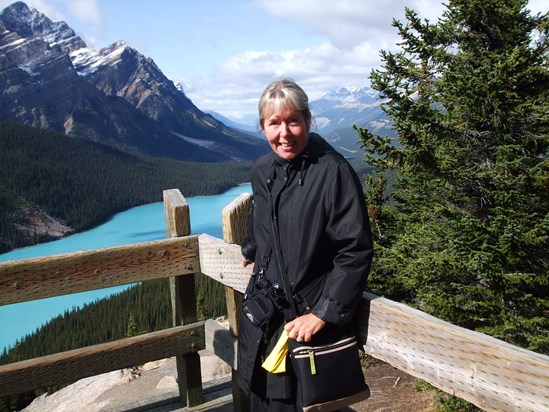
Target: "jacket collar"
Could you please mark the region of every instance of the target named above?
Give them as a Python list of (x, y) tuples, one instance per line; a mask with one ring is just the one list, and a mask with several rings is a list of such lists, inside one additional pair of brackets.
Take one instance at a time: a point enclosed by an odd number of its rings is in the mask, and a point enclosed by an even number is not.
[(301, 154), (297, 157), (289, 161), (281, 158), (274, 154), (274, 159), (271, 168), (271, 176), (275, 176), (272, 173), (275, 167), (285, 168), (288, 167), (292, 170), (298, 170), (299, 174), (298, 185), (303, 186), (306, 173), (309, 165), (316, 159), (329, 152), (334, 151), (334, 149), (323, 139), (317, 133), (309, 133), (309, 137), (307, 145)]

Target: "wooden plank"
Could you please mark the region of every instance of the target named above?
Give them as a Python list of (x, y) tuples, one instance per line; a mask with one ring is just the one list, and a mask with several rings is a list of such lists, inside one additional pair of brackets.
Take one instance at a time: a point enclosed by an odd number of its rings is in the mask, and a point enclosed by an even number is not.
[(204, 322), (198, 322), (191, 325), (182, 326), (88, 347), (6, 365), (0, 366), (0, 396), (19, 393), (38, 388), (65, 383), (115, 370), (134, 366), (155, 360), (167, 358), (178, 355), (198, 354), (199, 350), (205, 349), (205, 331)]
[(213, 353), (229, 365), (235, 370), (237, 369), (237, 363), (236, 359), (237, 349), (237, 337), (232, 334), (231, 332), (216, 321), (210, 319), (205, 322), (205, 345), (208, 350)]
[(163, 240), (52, 256), (0, 263), (0, 305), (9, 304), (91, 290), (139, 282), (154, 279), (191, 274), (199, 270), (198, 244), (196, 235), (187, 237)]
[[(247, 229), (248, 219), (252, 211), (252, 196), (248, 193), (243, 193), (223, 209), (222, 213), (223, 231), (223, 240), (228, 244), (232, 244), (241, 245), (247, 237)], [(238, 328), (239, 316), (241, 309), (243, 294), (232, 287), (224, 286), (226, 299), (228, 320), (230, 330), (235, 336), (238, 335)], [(231, 249), (232, 253), (236, 252), (236, 249)], [(240, 254), (241, 262), (244, 261)]]
[(199, 235), (200, 264), (201, 272), (224, 285), (236, 290), (243, 294), (253, 270), (253, 265), (248, 265), (246, 268), (242, 267), (242, 257), (239, 245), (229, 244), (217, 238), (204, 234)]
[(239, 317), (242, 307), (243, 294), (229, 287), (225, 286), (225, 292), (227, 311), (229, 323), (229, 337), (234, 341), (233, 354), (232, 352), (233, 358), (231, 359), (227, 358), (226, 362), (230, 364), (232, 368), (231, 372), (232, 378), (231, 382), (232, 386), (233, 404), (235, 411), (242, 412), (248, 412), (250, 409), (250, 403), (248, 395), (240, 388), (237, 382), (236, 359), (236, 342), (239, 329)]
[[(364, 348), (367, 353), (392, 365), (418, 378), (423, 379), (442, 390), (465, 399), (486, 411), (514, 412), (521, 411), (540, 412), (549, 410), (549, 357), (517, 347), (491, 337), (453, 325), (402, 304), (365, 293), (361, 307), (361, 325), (362, 337), (366, 342)], [(236, 370), (237, 339), (230, 332), (214, 321), (206, 321), (206, 347)]]
[(462, 398), (487, 411), (549, 411), (549, 357), (520, 348), (491, 337), (453, 325), (402, 304), (370, 294), (365, 294), (361, 308), (361, 330), (366, 341), (365, 351), (372, 356), (387, 362), (397, 368), (426, 381), (444, 391)]
[[(174, 326), (196, 322), (196, 304), (195, 283), (194, 274), (185, 277), (170, 277), (170, 285), (172, 309), (172, 318)], [(171, 189), (163, 192), (165, 216), (166, 234), (168, 238), (173, 238), (190, 235), (191, 226), (190, 221), (190, 211), (187, 202), (178, 189)], [(199, 272), (198, 265), (194, 267), (194, 273)]]
[(241, 245), (246, 237), (247, 235), (247, 226), (248, 218), (252, 210), (252, 196), (248, 193), (242, 193), (222, 210), (222, 219), (223, 239), (228, 243)]
[[(197, 353), (186, 356), (176, 356), (176, 364), (178, 380), (178, 385), (182, 401), (186, 402), (186, 406), (195, 406), (203, 403), (203, 393), (201, 371), (200, 357)], [(172, 305), (175, 325), (184, 325), (196, 322), (197, 317), (196, 312), (195, 274), (187, 276), (172, 278), (170, 280), (173, 286), (172, 297)]]
[(186, 356), (180, 355), (176, 356), (177, 377), (181, 400), (185, 405), (190, 407), (202, 404), (203, 402), (203, 394), (201, 370), (200, 357), (198, 353), (194, 353)]
[[(241, 245), (245, 240), (247, 236), (248, 221), (249, 217), (252, 212), (252, 198), (251, 194), (243, 193), (222, 210), (222, 218), (223, 240), (227, 243)], [(241, 312), (243, 294), (240, 292), (228, 286), (224, 286), (229, 324), (229, 329), (233, 336), (237, 336), (239, 328), (239, 316)], [(250, 402), (248, 396), (237, 384), (237, 374), (235, 365), (233, 365), (232, 372), (232, 382), (233, 404), (236, 411), (243, 412), (248, 412), (250, 409)], [(241, 255), (240, 260), (244, 261)]]
[[(170, 287), (173, 325), (176, 326), (194, 323), (197, 319), (196, 305), (195, 274), (187, 276), (176, 276), (170, 278)], [(200, 356), (197, 353), (185, 356), (176, 356), (176, 363), (180, 396), (187, 406), (194, 406), (203, 403), (203, 396), (201, 376)], [(190, 211), (186, 200), (177, 189), (163, 191), (167, 238), (174, 238), (189, 235), (191, 231)], [(194, 272), (199, 272), (200, 268), (196, 266)]]
[(189, 207), (186, 200), (178, 189), (171, 189), (163, 191), (163, 196), (165, 217), (167, 238), (170, 238), (190, 235), (191, 231), (191, 227)]
[(227, 311), (227, 315), (229, 323), (229, 329), (233, 335), (237, 336), (239, 329), (239, 318), (242, 308), (243, 294), (229, 287), (225, 286), (225, 292)]

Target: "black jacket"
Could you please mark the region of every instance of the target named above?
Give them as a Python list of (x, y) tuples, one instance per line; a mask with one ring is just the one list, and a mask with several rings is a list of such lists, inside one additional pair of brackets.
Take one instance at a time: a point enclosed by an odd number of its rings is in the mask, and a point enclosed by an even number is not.
[[(268, 195), (272, 197), (280, 235), (281, 250), (287, 274), (301, 314), (311, 311), (329, 324), (324, 329), (340, 327), (349, 323), (353, 317), (365, 286), (373, 254), (372, 242), (366, 204), (358, 177), (347, 161), (319, 136), (311, 133), (306, 149), (299, 157), (288, 162), (280, 158), (273, 152), (258, 159), (252, 168), (253, 212), (249, 225), (249, 236), (242, 248), (243, 256), (256, 263), (255, 272), (265, 250), (271, 229)], [(260, 340), (265, 338), (262, 331), (254, 330), (248, 320), (242, 316), (239, 333), (238, 373), (240, 386), (249, 391), (249, 385), (257, 359), (261, 355)], [(273, 283), (281, 283), (277, 277), (273, 253), (265, 275)], [(281, 392), (275, 389), (267, 392), (267, 397), (277, 397)], [(253, 289), (253, 277), (247, 291)]]

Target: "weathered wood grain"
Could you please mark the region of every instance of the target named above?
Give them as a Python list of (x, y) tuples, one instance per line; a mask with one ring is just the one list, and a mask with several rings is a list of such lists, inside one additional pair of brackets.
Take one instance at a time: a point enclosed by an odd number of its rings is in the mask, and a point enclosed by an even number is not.
[(361, 327), (362, 337), (366, 340), (365, 351), (372, 356), (387, 362), (397, 368), (426, 381), (444, 391), (462, 398), (487, 411), (549, 411), (549, 357), (514, 346), (489, 336), (456, 326), (402, 304), (370, 294), (365, 294), (361, 310)]
[(191, 325), (186, 325), (102, 344), (10, 364), (0, 366), (0, 396), (11, 394), (22, 393), (29, 390), (65, 383), (119, 369), (133, 366), (155, 360), (167, 358), (176, 355), (185, 355), (196, 354), (205, 347), (205, 335), (204, 322), (198, 322)]
[[(179, 354), (190, 360), (179, 378), (187, 381), (184, 387), (198, 388), (195, 357), (193, 350), (206, 346), (236, 369), (236, 352), (240, 293), (244, 292), (254, 265), (243, 268), (240, 247), (232, 242), (240, 242), (244, 232), (234, 222), (229, 224), (223, 241), (205, 234), (125, 246), (0, 264), (0, 305), (157, 278), (202, 273), (221, 283), (226, 287), (231, 328), (226, 330), (212, 320), (205, 323), (197, 336), (188, 337), (186, 331), (194, 331), (196, 323), (164, 331), (0, 367), (0, 396), (43, 386), (47, 386)], [(365, 292), (360, 308), (361, 321), (360, 332), (367, 353), (439, 388), (469, 401), (487, 411), (516, 412), (520, 411), (545, 412), (549, 410), (549, 357), (519, 348), (494, 338), (453, 325), (402, 304)], [(176, 192), (165, 200), (179, 206), (169, 207), (166, 216), (176, 219), (186, 208)], [(242, 222), (247, 211), (240, 205), (249, 201), (243, 196), (238, 205), (232, 205), (227, 214)], [(172, 223), (168, 233), (181, 233), (185, 225)], [(193, 314), (186, 309), (180, 316), (182, 322), (190, 322)], [(194, 292), (194, 286), (185, 285), (186, 293)], [(188, 346), (194, 344), (199, 346), (188, 352)]]
[(248, 193), (242, 193), (222, 210), (222, 221), (223, 239), (228, 243), (240, 245), (242, 244), (247, 235), (247, 226), (248, 218), (252, 210), (252, 196)]
[(242, 256), (239, 245), (229, 244), (219, 239), (206, 234), (199, 235), (200, 263), (201, 272), (224, 285), (232, 288), (243, 294), (253, 270), (253, 265), (248, 265), (245, 269), (242, 265)]
[[(231, 244), (242, 245), (247, 236), (248, 219), (252, 211), (252, 196), (246, 193), (241, 195), (223, 209), (222, 216), (223, 240), (227, 243)], [(230, 286), (224, 286), (229, 324), (230, 335), (235, 342), (238, 334), (239, 326), (239, 317), (242, 307), (243, 294)], [(236, 411), (243, 412), (248, 412), (250, 409), (250, 402), (248, 396), (237, 384), (236, 369), (236, 351), (233, 351), (232, 368), (232, 384), (233, 404)], [(242, 265), (243, 259), (241, 255), (240, 259)]]
[[(175, 276), (169, 278), (173, 326), (190, 324), (197, 321), (197, 306), (195, 284), (195, 274), (185, 276)], [(185, 356), (180, 355), (176, 356), (177, 378), (181, 399), (189, 406), (195, 406), (203, 403), (203, 397), (200, 358), (198, 353)], [(190, 212), (187, 202), (178, 189), (171, 189), (163, 192), (166, 226), (166, 233), (168, 238), (175, 238), (190, 235), (191, 231)], [(198, 266), (193, 267), (195, 273), (200, 271)]]
[(196, 235), (187, 237), (164, 240), (65, 254), (0, 263), (0, 305), (9, 304), (103, 288), (174, 276), (191, 274), (199, 270), (198, 244)]
[(216, 321), (211, 319), (206, 321), (205, 326), (205, 341), (206, 348), (228, 364), (235, 370), (237, 369), (237, 337), (232, 334), (231, 332)]
[(166, 227), (166, 233), (168, 238), (186, 236), (191, 233), (191, 227), (189, 207), (186, 200), (178, 189), (171, 189), (163, 191), (163, 199)]

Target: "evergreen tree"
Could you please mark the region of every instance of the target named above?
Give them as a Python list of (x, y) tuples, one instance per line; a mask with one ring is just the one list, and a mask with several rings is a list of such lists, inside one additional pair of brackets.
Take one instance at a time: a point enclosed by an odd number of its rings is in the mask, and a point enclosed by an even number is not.
[(133, 337), (145, 333), (144, 331), (140, 331), (139, 332), (137, 323), (134, 318), (133, 313), (130, 313), (127, 328), (125, 335), (125, 337)]
[(47, 235), (28, 233), (23, 229), (29, 225), (28, 218), (29, 212), (36, 213), (42, 211), (58, 219), (78, 232), (98, 225), (117, 212), (142, 204), (162, 201), (162, 192), (167, 189), (179, 188), (185, 197), (217, 194), (243, 182), (249, 181), (250, 164), (243, 162), (219, 163), (197, 163), (128, 154), (100, 144), (70, 137), (50, 131), (31, 127), (0, 119), (0, 205), (0, 254), (13, 248), (51, 240)]
[(378, 293), (412, 304), (422, 310), (459, 325), (489, 334), (514, 344), (545, 354), (549, 354), (549, 333), (547, 319), (549, 288), (549, 178), (547, 157), (549, 101), (548, 42), (549, 18), (547, 14), (532, 16), (525, 0), (450, 0), (437, 24), (420, 19), (414, 11), (406, 9), (406, 22), (393, 21), (401, 39), (399, 52), (381, 51), (382, 68), (371, 72), (371, 84), (385, 100), (384, 109), (391, 117), (398, 137), (394, 140), (363, 129), (357, 129), (367, 153), (368, 161), (382, 172), (398, 174), (390, 203), (384, 196), (385, 182), (381, 176), (371, 181), (367, 192), (377, 249), (369, 287)]

